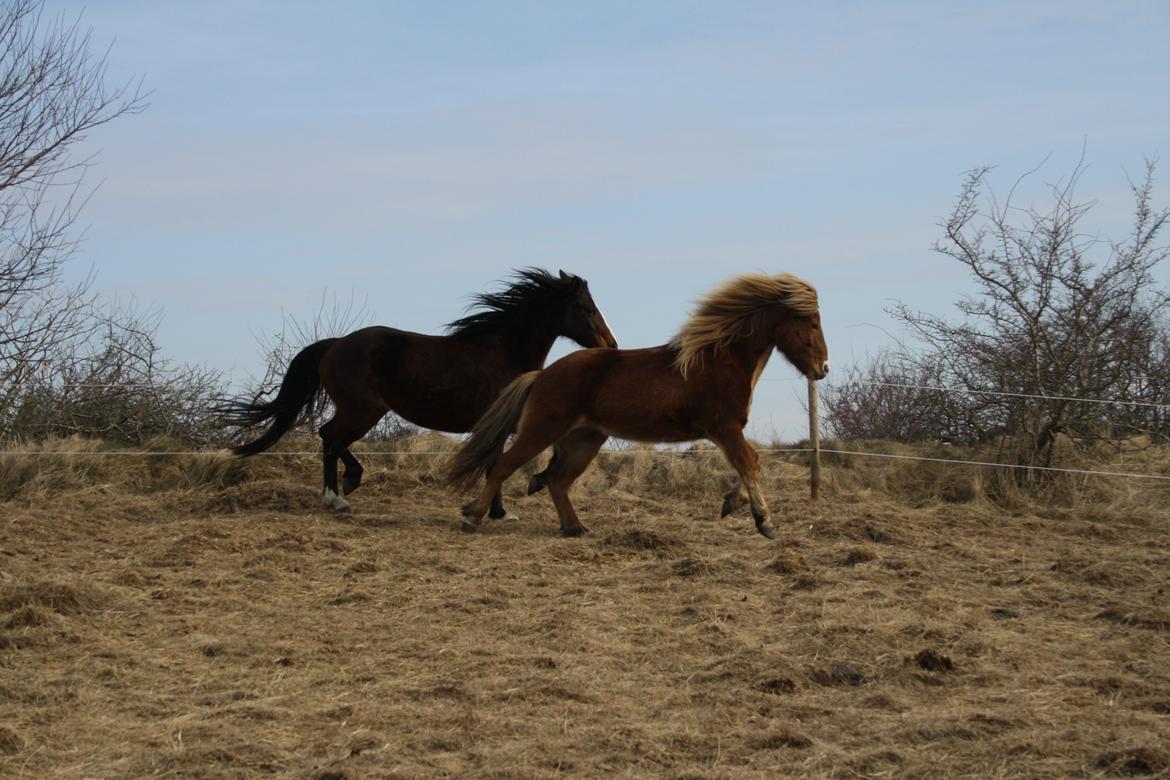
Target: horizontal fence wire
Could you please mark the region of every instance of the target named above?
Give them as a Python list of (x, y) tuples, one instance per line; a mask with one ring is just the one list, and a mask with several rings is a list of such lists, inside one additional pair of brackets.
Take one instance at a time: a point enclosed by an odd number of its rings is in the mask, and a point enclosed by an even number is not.
[[(1101, 476), (1147, 479), (1170, 481), (1170, 475), (1165, 475), (1003, 463), (999, 462), (941, 458), (889, 453), (881, 453), (821, 448), (821, 453), (849, 456), (929, 462), (994, 468), (1028, 470)], [(1024, 398), (1170, 409), (1170, 404), (1109, 399), (1085, 398), (1069, 396), (968, 389), (871, 380), (856, 380), (850, 384), (891, 387), (950, 393)], [(204, 451), (155, 451), (110, 450), (106, 451), (44, 451), (38, 452), (0, 451), (0, 457), (56, 456), (62, 457), (219, 457), (228, 455), (226, 450)], [(640, 454), (682, 456), (718, 454), (718, 450), (621, 449), (600, 451), (599, 455), (625, 455)], [(438, 457), (453, 454), (447, 451), (362, 451), (362, 457)], [(70, 385), (74, 388), (151, 388), (149, 384), (87, 384)], [(249, 456), (319, 457), (321, 452), (276, 452), (268, 451)], [(763, 448), (758, 453), (812, 453), (812, 448)], [(760, 382), (805, 382), (804, 377), (763, 377)]]
[[(1161, 409), (1170, 409), (1170, 404), (1154, 402), (1091, 398), (1041, 393), (1030, 393), (973, 389), (871, 380), (858, 379), (849, 382), (845, 385), (830, 385), (831, 389), (852, 385), (880, 386), (960, 394), (1025, 398), (1139, 407)], [(130, 383), (114, 384), (97, 384), (84, 383), (73, 385), (67, 385), (66, 388), (153, 388), (155, 385)], [(761, 377), (758, 382), (806, 382), (804, 377)]]
[[(759, 448), (758, 453), (793, 454), (818, 452), (826, 454), (963, 465), (1003, 469), (1025, 470), (1100, 476), (1170, 481), (1170, 475), (1152, 474), (1045, 466), (1036, 466), (988, 461), (942, 458), (911, 455), (834, 449), (790, 448)], [(0, 451), (0, 457), (38, 457), (43, 456), (80, 457), (122, 456), (129, 457), (229, 457), (227, 450), (205, 451), (164, 451), (110, 450), (106, 451), (42, 451), (38, 452)], [(677, 457), (689, 457), (699, 455), (722, 455), (719, 450), (620, 449), (599, 451), (598, 456), (617, 456), (641, 454)], [(439, 457), (452, 455), (453, 451), (359, 451), (354, 454), (366, 457)], [(273, 456), (278, 457), (320, 457), (322, 452), (297, 452), (265, 451), (247, 457)]]
[[(1002, 397), (1011, 397), (1091, 403), (1107, 405), (1119, 405), (1163, 409), (1170, 409), (1170, 404), (1151, 402), (1090, 398), (1071, 396), (971, 389), (940, 386), (921, 385), (910, 383), (888, 382), (858, 379), (850, 382), (846, 385), (829, 385), (830, 389), (837, 389), (851, 385), (879, 386), (973, 395), (984, 395)], [(805, 382), (805, 378), (773, 377), (771, 378), (762, 378), (758, 381), (776, 382), (795, 381)]]

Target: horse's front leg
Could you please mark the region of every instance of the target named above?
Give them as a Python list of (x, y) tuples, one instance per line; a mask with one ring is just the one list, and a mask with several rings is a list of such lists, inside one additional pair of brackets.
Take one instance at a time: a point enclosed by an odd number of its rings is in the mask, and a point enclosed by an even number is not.
[[(711, 437), (741, 478), (741, 489), (746, 489), (754, 521), (758, 532), (769, 539), (776, 539), (776, 534), (769, 524), (769, 510), (760, 485), (759, 455), (746, 441), (741, 428), (723, 430)], [(728, 505), (725, 496), (724, 508)]]

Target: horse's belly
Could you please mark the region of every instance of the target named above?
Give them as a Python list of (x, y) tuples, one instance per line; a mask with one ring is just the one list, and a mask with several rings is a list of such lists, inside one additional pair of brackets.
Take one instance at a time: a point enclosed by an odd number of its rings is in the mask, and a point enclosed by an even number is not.
[(652, 443), (653, 442), (682, 442), (705, 438), (702, 430), (684, 420), (669, 416), (644, 418), (612, 419), (597, 423), (589, 423), (591, 427), (595, 427), (616, 438)]
[(432, 430), (454, 433), (462, 433), (470, 430), (487, 405), (477, 399), (466, 397), (458, 393), (445, 393), (432, 391), (397, 393), (387, 400), (392, 412), (414, 425)]

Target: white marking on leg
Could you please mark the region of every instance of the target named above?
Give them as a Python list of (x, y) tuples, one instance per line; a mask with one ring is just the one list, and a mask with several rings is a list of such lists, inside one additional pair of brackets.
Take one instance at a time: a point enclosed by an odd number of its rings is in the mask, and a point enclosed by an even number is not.
[(507, 511), (500, 521), (508, 522), (517, 521), (521, 518), (517, 515), (511, 511)]
[(322, 498), (322, 502), (325, 507), (338, 511), (347, 511), (351, 509), (350, 504), (343, 498), (329, 488), (325, 488)]

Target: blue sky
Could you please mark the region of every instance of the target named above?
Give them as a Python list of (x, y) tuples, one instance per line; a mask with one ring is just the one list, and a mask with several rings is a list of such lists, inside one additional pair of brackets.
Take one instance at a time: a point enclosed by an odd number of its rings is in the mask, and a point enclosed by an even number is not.
[[(325, 297), (364, 302), (368, 321), (431, 333), (459, 315), (469, 296), (526, 264), (565, 269), (585, 276), (623, 347), (665, 342), (683, 321), (694, 299), (725, 277), (745, 271), (793, 271), (818, 285), (833, 364), (840, 367), (888, 345), (899, 326), (883, 311), (894, 300), (939, 313), (970, 286), (959, 269), (928, 250), (968, 168), (997, 164), (992, 184), (1005, 191), (1018, 174), (1050, 158), (1022, 196), (1043, 203), (1043, 184), (1067, 173), (1087, 146), (1088, 168), (1078, 192), (1099, 202), (1084, 227), (1121, 238), (1130, 203), (1125, 171), (1140, 173), (1144, 156), (1166, 154), (1170, 128), (1170, 5), (1164, 2), (806, 3), (695, 2), (557, 3), (52, 2), (47, 9), (81, 16), (99, 45), (112, 40), (110, 77), (143, 76), (151, 107), (92, 133), (78, 153), (97, 155), (87, 183), (98, 186), (80, 220), (88, 228), (74, 270), (95, 269), (99, 291), (164, 313), (159, 341), (168, 357), (222, 368), (240, 381), (262, 368), (256, 336), (278, 330), (284, 314), (309, 320)], [(752, 433), (798, 437), (804, 425), (795, 371), (778, 357), (769, 366), (753, 407)]]

